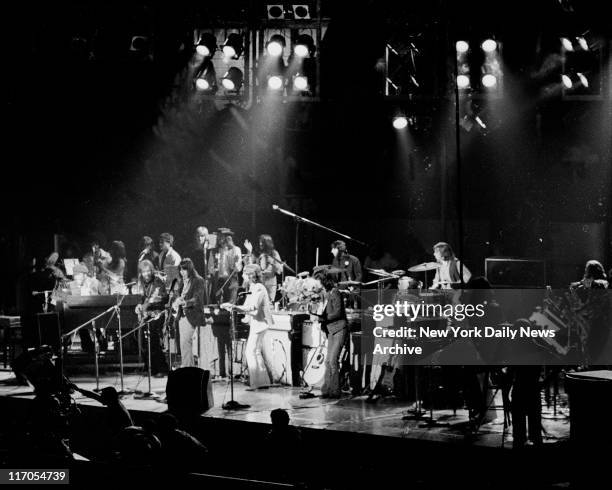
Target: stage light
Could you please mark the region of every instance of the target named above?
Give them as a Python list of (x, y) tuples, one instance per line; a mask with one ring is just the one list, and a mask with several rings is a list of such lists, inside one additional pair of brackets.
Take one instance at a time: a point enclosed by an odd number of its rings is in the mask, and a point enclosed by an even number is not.
[(307, 91), (309, 87), (308, 80), (309, 79), (305, 76), (301, 75), (297, 75), (294, 77), (293, 84), (293, 89), (296, 91)]
[(574, 51), (574, 48), (572, 42), (567, 38), (564, 37), (560, 39), (563, 47), (566, 51)]
[(223, 47), (223, 52), (226, 58), (235, 59), (239, 58), (243, 50), (243, 45), (242, 36), (237, 33), (231, 33), (226, 40)]
[(308, 56), (313, 56), (316, 50), (313, 38), (307, 34), (301, 34), (297, 39), (294, 48), (294, 53), (299, 57), (304, 58)]
[(279, 90), (283, 88), (284, 82), (282, 77), (278, 75), (274, 75), (269, 77), (268, 82), (268, 88), (272, 90)]
[(589, 50), (589, 46), (585, 38), (581, 36), (576, 38), (577, 41), (579, 46), (585, 51), (587, 51)]
[(282, 4), (268, 4), (267, 6), (266, 4), (268, 19), (273, 20), (280, 19), (284, 19), (285, 17), (284, 12), (284, 8)]
[(466, 75), (458, 75), (456, 80), (458, 88), (463, 89), (468, 88), (470, 85), (470, 78)]
[(293, 12), (294, 16), (294, 19), (299, 20), (311, 19), (310, 14), (309, 5), (305, 4), (293, 4), (292, 7)]
[(137, 36), (132, 36), (131, 40), (130, 51), (139, 52), (146, 50), (149, 46), (149, 38), (145, 36), (135, 35)]
[(491, 88), (495, 86), (497, 83), (497, 79), (494, 75), (490, 74), (484, 74), (481, 80), (482, 81), (482, 85), (487, 88)]
[(233, 91), (238, 92), (242, 85), (244, 77), (242, 72), (239, 68), (235, 67), (230, 67), (228, 71), (222, 79), (222, 84), (225, 89), (229, 91)]
[(393, 120), (392, 124), (395, 129), (400, 130), (406, 128), (408, 125), (408, 120), (406, 117), (402, 116), (398, 116), (393, 119)]
[(281, 35), (275, 33), (270, 39), (267, 45), (267, 51), (270, 56), (277, 57), (282, 55), (284, 48), (286, 44), (285, 38)]
[(563, 74), (561, 78), (562, 78), (562, 82), (565, 88), (570, 89), (572, 88), (573, 84), (571, 79), (568, 75), (564, 74)]
[(217, 43), (216, 38), (213, 34), (209, 33), (203, 33), (196, 47), (196, 51), (199, 55), (204, 57), (213, 56), (217, 49)]
[(466, 53), (469, 49), (469, 45), (466, 41), (460, 40), (456, 42), (456, 50), (458, 54), (462, 54)]
[(486, 129), (487, 127), (480, 117), (476, 115), (474, 119), (482, 129)]
[(207, 80), (202, 78), (198, 78), (195, 83), (197, 89), (201, 91), (205, 91), (210, 89), (210, 85), (208, 81)]
[(491, 39), (485, 39), (487, 40), (483, 41), (481, 46), (484, 52), (489, 53), (493, 52), (497, 49), (497, 44), (495, 40)]
[(589, 86), (589, 83), (587, 77), (582, 73), (577, 73), (577, 75), (579, 79), (581, 84), (586, 88), (590, 87)]

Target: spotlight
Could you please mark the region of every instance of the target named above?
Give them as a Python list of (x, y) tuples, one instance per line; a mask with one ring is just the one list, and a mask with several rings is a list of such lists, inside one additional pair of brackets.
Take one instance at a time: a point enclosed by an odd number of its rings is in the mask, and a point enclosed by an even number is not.
[(305, 4), (293, 4), (292, 7), (293, 12), (295, 21), (296, 20), (300, 20), (311, 19), (310, 14), (309, 5)]
[(239, 58), (243, 50), (243, 45), (242, 36), (237, 33), (231, 33), (226, 40), (223, 47), (223, 52), (226, 58), (235, 59)]
[(308, 56), (313, 56), (316, 50), (313, 38), (307, 34), (301, 34), (297, 39), (294, 48), (294, 53), (299, 57), (304, 58)]
[(567, 38), (564, 37), (560, 39), (563, 47), (566, 51), (574, 51), (574, 48), (572, 42)]
[(469, 45), (466, 41), (460, 40), (456, 42), (456, 50), (458, 54), (462, 54), (466, 53), (469, 49)]
[(497, 80), (495, 76), (491, 74), (485, 74), (482, 78), (482, 85), (487, 88), (491, 88), (495, 86), (497, 84)]
[(268, 19), (272, 20), (279, 19), (284, 19), (285, 17), (284, 12), (284, 8), (282, 4), (268, 4), (267, 6), (266, 4)]
[(208, 81), (207, 80), (202, 78), (198, 78), (195, 83), (197, 89), (201, 91), (205, 91), (210, 89), (210, 85)]
[(585, 38), (581, 36), (582, 37), (577, 37), (576, 40), (581, 48), (585, 51), (587, 51), (589, 50), (589, 46)]
[(402, 116), (398, 116), (393, 119), (393, 120), (392, 124), (395, 129), (400, 130), (406, 128), (408, 125), (408, 121), (406, 117)]
[(231, 91), (238, 92), (243, 84), (243, 73), (239, 68), (235, 67), (230, 67), (228, 71), (222, 79), (222, 85), (227, 91)]
[(268, 88), (272, 90), (279, 90), (283, 88), (284, 82), (282, 77), (278, 75), (274, 75), (269, 77), (268, 82)]
[(149, 38), (145, 36), (135, 35), (137, 36), (132, 36), (131, 40), (130, 51), (139, 52), (146, 50), (149, 46)]
[(307, 77), (303, 75), (297, 75), (294, 77), (293, 84), (293, 89), (296, 91), (303, 91), (301, 92), (308, 91), (309, 86)]
[(570, 89), (572, 88), (573, 84), (571, 79), (568, 75), (564, 74), (563, 74), (561, 78), (562, 78), (562, 82), (565, 88)]
[(458, 75), (456, 80), (457, 86), (460, 89), (464, 89), (469, 87), (470, 85), (470, 80), (468, 76), (466, 75)]
[(489, 53), (491, 53), (495, 51), (497, 47), (497, 44), (495, 40), (491, 39), (486, 39), (482, 44), (481, 46), (484, 52)]
[(270, 39), (267, 45), (267, 51), (270, 56), (277, 57), (282, 56), (284, 48), (286, 44), (285, 38), (281, 35), (275, 33)]
[(196, 51), (199, 55), (204, 57), (213, 56), (217, 49), (217, 43), (216, 38), (213, 34), (209, 33), (203, 33), (196, 47)]
[(579, 79), (581, 84), (586, 88), (590, 87), (589, 86), (589, 83), (587, 77), (582, 73), (577, 73), (577, 75)]

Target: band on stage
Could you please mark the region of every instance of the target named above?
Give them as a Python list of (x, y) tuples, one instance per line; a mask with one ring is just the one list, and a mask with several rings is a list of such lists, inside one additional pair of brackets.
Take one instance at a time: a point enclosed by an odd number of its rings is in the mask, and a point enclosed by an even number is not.
[[(485, 291), (491, 287), (484, 277), (473, 277), (469, 269), (455, 254), (450, 244), (441, 241), (431, 248), (436, 261), (414, 265), (405, 271), (397, 268), (397, 261), (387, 260), (388, 267), (362, 267), (360, 260), (349, 253), (346, 241), (336, 240), (330, 246), (330, 265), (316, 265), (312, 271), (295, 272), (283, 260), (270, 234), (261, 234), (255, 245), (247, 239), (242, 242), (245, 251), (236, 243), (234, 231), (221, 227), (213, 234), (203, 225), (196, 229), (194, 246), (189, 258), (181, 256), (174, 248), (174, 238), (169, 232), (159, 235), (159, 253), (155, 249), (153, 238), (146, 236), (141, 239), (137, 262), (138, 277), (134, 284), (124, 282), (127, 263), (125, 245), (119, 241), (113, 242), (108, 253), (95, 240), (79, 262), (65, 271), (56, 253), (40, 259), (31, 275), (26, 305), (35, 306), (30, 311), (47, 311), (64, 294), (90, 295), (107, 294), (128, 294), (128, 286), (142, 298), (135, 308), (139, 323), (145, 325), (149, 351), (144, 360), (154, 377), (165, 377), (173, 367), (198, 366), (208, 370), (215, 356), (218, 361), (217, 377), (228, 376), (226, 354), (234, 347), (227, 329), (216, 329), (216, 323), (223, 314), (238, 319), (239, 325), (232, 324), (232, 329), (248, 330), (243, 356), (250, 390), (268, 386), (273, 382), (272, 366), (274, 362), (264, 344), (267, 331), (274, 328), (276, 312), (300, 309), (318, 325), (325, 340), (324, 375), (321, 381), (321, 398), (338, 398), (342, 396), (347, 350), (351, 337), (351, 315), (360, 310), (361, 292), (365, 288), (396, 287), (395, 300), (416, 303), (422, 299), (421, 291), (445, 291), (451, 295), (458, 289), (478, 290), (492, 317), (499, 306)], [(495, 378), (502, 391), (513, 385), (516, 440), (527, 440), (525, 419), (530, 419), (529, 428), (540, 415), (540, 405), (535, 401), (539, 394), (541, 368), (512, 367), (501, 369), (464, 366), (459, 385), (472, 420), (481, 420), (487, 409), (486, 395), (489, 381)], [(360, 380), (353, 385), (353, 394), (367, 393), (370, 399), (385, 392), (380, 388), (389, 373), (406, 381), (412, 378), (416, 368), (397, 365), (391, 358), (381, 366), (361, 362)], [(592, 259), (586, 265), (583, 279), (569, 285), (573, 295), (583, 301), (588, 290), (608, 288), (604, 266)], [(529, 438), (541, 443), (541, 437), (530, 430)], [(82, 336), (83, 349), (90, 340)], [(364, 277), (375, 279), (364, 283)]]

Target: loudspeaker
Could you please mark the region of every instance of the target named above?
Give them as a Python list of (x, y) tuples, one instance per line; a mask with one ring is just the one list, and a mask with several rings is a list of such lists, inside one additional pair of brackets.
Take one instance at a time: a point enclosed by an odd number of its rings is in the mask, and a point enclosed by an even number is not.
[(200, 414), (208, 410), (214, 405), (212, 387), (210, 380), (210, 372), (197, 367), (183, 367), (171, 372), (168, 377), (166, 388), (166, 394), (168, 406), (168, 410), (173, 413), (185, 413)]

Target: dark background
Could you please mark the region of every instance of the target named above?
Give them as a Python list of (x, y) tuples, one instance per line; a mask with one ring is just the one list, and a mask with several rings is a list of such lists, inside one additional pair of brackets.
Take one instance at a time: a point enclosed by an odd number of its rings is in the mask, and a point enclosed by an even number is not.
[[(323, 14), (331, 20), (321, 48), (321, 100), (264, 110), (258, 106), (237, 110), (254, 132), (244, 132), (228, 109), (220, 110), (211, 102), (184, 104), (176, 97), (190, 53), (180, 47), (190, 42), (192, 30), (204, 22), (255, 19), (264, 13), (264, 2), (143, 2), (127, 5), (122, 2), (67, 2), (35, 5), (15, 4), (4, 6), (4, 158), (1, 199), (2, 309), (8, 311), (14, 303), (14, 282), (28, 256), (52, 247), (55, 232), (84, 249), (91, 234), (125, 241), (133, 264), (140, 236), (170, 231), (177, 237), (176, 249), (184, 256), (192, 254), (194, 228), (202, 223), (212, 229), (229, 225), (237, 234), (237, 242), (271, 232), (283, 257), (293, 266), (294, 223), (270, 209), (273, 202), (371, 244), (382, 241), (406, 267), (430, 258), (431, 244), (443, 240), (451, 242), (474, 272), (483, 273), (485, 256), (498, 255), (541, 258), (547, 261), (550, 283), (557, 286), (577, 277), (586, 259), (597, 258), (610, 268), (611, 153), (612, 117), (606, 48), (601, 81), (604, 97), (594, 101), (568, 101), (559, 96), (542, 97), (545, 81), (534, 78), (563, 33), (589, 31), (603, 39), (610, 39), (610, 25), (598, 1), (572, 2), (573, 12), (556, 0), (507, 2), (396, 2), (359, 0), (349, 2), (323, 1)], [(493, 36), (503, 42), (504, 97), (486, 132), (461, 130), (462, 207), (458, 206), (452, 68), (455, 39)], [(417, 75), (425, 81), (412, 100), (391, 101), (383, 98), (380, 73), (374, 69), (386, 42), (399, 32), (417, 33), (421, 52), (417, 60)], [(334, 235), (301, 225), (299, 270), (312, 267), (319, 246), (320, 263), (330, 262), (329, 245)], [(409, 152), (400, 151), (390, 120), (398, 106), (416, 117)], [(155, 41), (149, 59), (128, 51), (132, 34), (147, 33)], [(351, 251), (363, 259), (368, 249), (349, 243)], [(85, 47), (75, 47), (74, 36), (86, 39)], [(463, 218), (462, 244), (457, 220)]]

